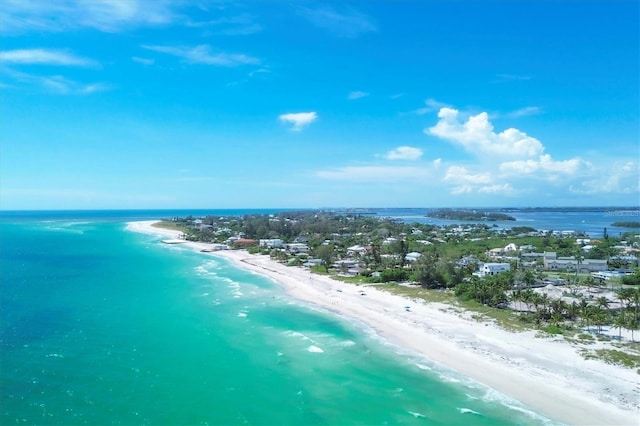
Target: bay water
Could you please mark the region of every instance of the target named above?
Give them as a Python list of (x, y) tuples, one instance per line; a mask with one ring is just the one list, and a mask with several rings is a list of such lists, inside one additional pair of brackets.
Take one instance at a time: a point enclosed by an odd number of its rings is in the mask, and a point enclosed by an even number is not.
[(116, 425), (165, 424), (169, 425), (244, 424), (264, 425), (473, 424), (481, 425), (553, 423), (517, 402), (433, 363), (379, 340), (367, 326), (291, 299), (274, 281), (238, 268), (218, 257), (162, 244), (158, 237), (129, 232), (121, 219), (89, 216), (12, 218), (0, 221), (0, 408), (2, 424), (112, 424)]

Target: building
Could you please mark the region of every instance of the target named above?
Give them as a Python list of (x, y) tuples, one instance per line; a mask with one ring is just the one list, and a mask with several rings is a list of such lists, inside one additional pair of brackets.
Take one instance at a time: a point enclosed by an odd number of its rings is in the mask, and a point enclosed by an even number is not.
[(421, 257), (421, 253), (417, 252), (409, 252), (405, 257), (405, 261), (407, 262), (411, 262), (411, 263), (416, 261)]
[(510, 269), (510, 263), (479, 263), (479, 270), (473, 274), (481, 277), (490, 276), (496, 275), (502, 272), (509, 271)]
[(545, 252), (543, 260), (545, 269), (552, 271), (556, 270), (561, 271), (577, 272), (582, 273), (605, 271), (608, 269), (607, 262), (606, 260), (596, 259), (577, 259), (573, 256), (565, 257), (558, 257), (556, 252)]
[(259, 246), (261, 247), (274, 248), (280, 248), (284, 247), (284, 242), (280, 239), (275, 238), (271, 239), (260, 239), (259, 242)]

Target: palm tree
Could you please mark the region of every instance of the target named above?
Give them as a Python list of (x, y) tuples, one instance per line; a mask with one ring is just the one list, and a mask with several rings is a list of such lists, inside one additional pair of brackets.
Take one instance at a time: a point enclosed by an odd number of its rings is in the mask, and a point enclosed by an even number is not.
[(624, 328), (625, 327), (627, 322), (624, 314), (621, 310), (613, 319), (613, 325), (615, 328), (619, 328), (619, 337), (621, 340), (621, 334), (622, 328)]
[(600, 334), (602, 330), (602, 326), (606, 323), (607, 319), (607, 317), (606, 313), (601, 307), (597, 306), (595, 306), (594, 313), (594, 321), (596, 324), (598, 328), (598, 333)]
[(563, 321), (563, 319), (564, 319), (562, 315), (558, 313), (553, 313), (551, 316), (551, 320), (554, 326), (559, 326), (559, 323)]
[(606, 297), (602, 296), (604, 297), (599, 297), (596, 301), (598, 307), (604, 309), (604, 310), (608, 310), (609, 305), (609, 301)]
[(631, 317), (630, 316), (627, 320), (625, 327), (626, 328), (631, 331), (632, 337), (632, 342), (635, 341), (634, 338), (634, 331), (639, 329), (640, 327), (640, 323), (637, 318)]
[(572, 320), (576, 318), (578, 315), (580, 311), (580, 306), (574, 301), (569, 305), (567, 307), (567, 313), (568, 317)]

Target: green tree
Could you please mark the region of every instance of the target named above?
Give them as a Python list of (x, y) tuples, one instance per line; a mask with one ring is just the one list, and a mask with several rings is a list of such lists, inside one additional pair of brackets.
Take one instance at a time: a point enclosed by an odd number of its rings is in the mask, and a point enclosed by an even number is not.
[(316, 257), (321, 260), (321, 264), (324, 268), (327, 273), (329, 269), (333, 263), (335, 258), (335, 253), (334, 246), (329, 244), (327, 245), (322, 244), (316, 248), (315, 253)]

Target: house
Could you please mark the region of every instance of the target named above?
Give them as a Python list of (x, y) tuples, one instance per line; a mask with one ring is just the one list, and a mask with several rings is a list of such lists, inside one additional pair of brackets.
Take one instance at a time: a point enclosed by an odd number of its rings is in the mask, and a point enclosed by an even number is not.
[(288, 243), (290, 244), (286, 244), (286, 248), (289, 252), (293, 254), (300, 253), (306, 253), (309, 251), (309, 247), (307, 244), (301, 243)]
[(248, 247), (257, 245), (256, 241), (252, 239), (242, 238), (238, 238), (232, 243), (237, 247)]
[(421, 253), (417, 252), (409, 252), (405, 257), (405, 261), (408, 262), (414, 262), (418, 260), (421, 255)]
[(474, 265), (480, 262), (479, 261), (475, 256), (466, 256), (462, 258), (455, 264), (459, 267), (465, 267), (472, 264)]
[(509, 271), (510, 269), (510, 263), (479, 263), (479, 270), (473, 274), (481, 277), (490, 276), (496, 275), (502, 272)]
[(360, 256), (364, 255), (367, 251), (367, 248), (363, 246), (359, 245), (355, 245), (347, 248), (347, 255), (352, 256)]
[(504, 252), (503, 248), (493, 248), (495, 249), (490, 249), (487, 253), (488, 256), (493, 258), (498, 257), (504, 254)]
[(530, 252), (528, 253), (522, 253), (520, 257), (523, 262), (534, 262), (540, 260), (544, 258), (545, 253), (535, 252)]
[(503, 249), (504, 253), (509, 252), (517, 251), (518, 249), (517, 245), (513, 243), (508, 243)]
[(560, 270), (565, 271), (588, 272), (607, 271), (607, 261), (599, 259), (577, 259), (573, 256), (565, 257), (558, 257), (555, 252), (544, 252), (544, 266), (546, 270)]
[(284, 247), (284, 242), (280, 239), (275, 238), (271, 239), (260, 239), (259, 241), (259, 245), (260, 247), (273, 248), (280, 248)]

